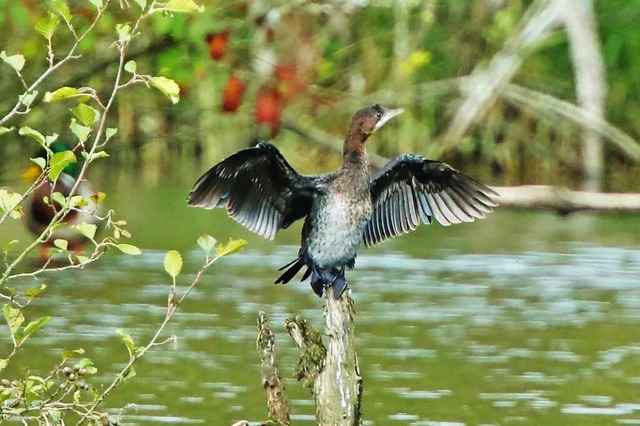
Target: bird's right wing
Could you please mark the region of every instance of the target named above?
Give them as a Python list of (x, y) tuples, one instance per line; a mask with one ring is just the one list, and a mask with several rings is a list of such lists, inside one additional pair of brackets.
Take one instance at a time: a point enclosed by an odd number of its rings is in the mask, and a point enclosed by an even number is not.
[(314, 183), (316, 178), (312, 176), (304, 176), (297, 173), (288, 163), (275, 146), (261, 141), (254, 147), (242, 150), (228, 157), (213, 167), (197, 180), (187, 198), (188, 205), (211, 209), (215, 207), (226, 207), (229, 216), (250, 230), (268, 239), (273, 239), (279, 229), (285, 228), (309, 213), (313, 197), (317, 191)]

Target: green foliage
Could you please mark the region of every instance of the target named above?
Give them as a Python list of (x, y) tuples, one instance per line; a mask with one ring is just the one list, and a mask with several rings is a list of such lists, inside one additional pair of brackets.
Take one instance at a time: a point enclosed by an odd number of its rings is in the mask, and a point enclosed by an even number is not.
[(201, 235), (197, 240), (197, 244), (201, 247), (204, 252), (207, 257), (215, 247), (216, 243), (216, 239), (209, 235)]
[(52, 92), (46, 92), (42, 102), (56, 102), (60, 100), (76, 96), (80, 94), (80, 92), (77, 88), (66, 86), (64, 86)]
[(216, 251), (216, 257), (222, 257), (238, 252), (244, 248), (247, 243), (245, 240), (239, 239), (235, 240), (231, 239), (224, 245), (219, 245)]
[(25, 59), (23, 55), (19, 54), (8, 56), (4, 50), (0, 54), (0, 58), (6, 63), (13, 67), (15, 71), (20, 72), (25, 64)]
[(143, 252), (137, 247), (133, 245), (124, 243), (119, 243), (121, 244), (116, 244), (116, 247), (122, 252), (126, 254), (133, 255), (139, 255)]
[(159, 90), (166, 96), (170, 99), (173, 104), (177, 103), (180, 98), (180, 90), (178, 85), (173, 80), (160, 76), (155, 77), (151, 77), (150, 82), (151, 85)]
[(23, 211), (21, 206), (19, 205), (22, 200), (22, 196), (12, 191), (0, 188), (0, 214), (6, 214), (10, 215), (13, 219), (18, 219), (23, 216)]
[(28, 126), (24, 126), (19, 129), (18, 134), (21, 135), (30, 137), (37, 141), (40, 145), (45, 146), (47, 145), (46, 140), (46, 138), (39, 131), (32, 129)]
[(164, 261), (164, 268), (167, 273), (174, 279), (179, 275), (182, 269), (183, 263), (182, 258), (179, 252), (175, 250), (169, 250), (165, 256)]
[[(90, 0), (95, 9), (92, 16), (77, 15), (77, 9), (64, 0), (53, 0), (33, 16), (35, 25), (29, 35), (32, 47), (13, 45), (1, 46), (0, 58), (14, 76), (9, 86), (3, 86), (11, 92), (0, 101), (0, 135), (10, 134), (17, 129), (15, 140), (30, 149), (39, 148), (44, 152), (31, 160), (40, 176), (30, 176), (37, 181), (22, 193), (0, 187), (0, 227), (6, 224), (6, 218), (22, 219), (25, 204), (40, 201), (31, 198), (38, 185), (47, 181), (52, 185), (51, 192), (42, 197), (43, 208), (53, 207), (55, 214), (50, 223), (30, 242), (2, 241), (4, 267), (0, 272), (0, 298), (3, 302), (3, 314), (13, 346), (9, 352), (0, 354), (0, 373), (10, 372), (11, 360), (20, 353), (29, 350), (22, 345), (28, 338), (38, 332), (52, 319), (48, 316), (41, 316), (27, 322), (30, 304), (35, 297), (43, 297), (44, 283), (34, 288), (28, 283), (42, 275), (70, 269), (76, 272), (102, 257), (112, 245), (126, 255), (141, 255), (138, 246), (121, 241), (131, 237), (125, 220), (116, 219), (113, 211), (103, 214), (99, 207), (106, 195), (103, 191), (83, 196), (78, 188), (86, 178), (87, 171), (95, 160), (110, 157), (105, 148), (118, 134), (118, 129), (106, 125), (118, 97), (132, 85), (144, 85), (157, 88), (175, 104), (179, 99), (179, 87), (171, 78), (144, 74), (140, 70), (149, 67), (125, 60), (131, 46), (147, 32), (144, 22), (157, 12), (162, 12), (169, 21), (172, 13), (198, 11), (201, 7), (190, 1), (134, 1), (140, 8), (137, 14), (130, 9), (119, 10), (120, 3), (113, 0)], [(98, 372), (90, 358), (78, 358), (85, 353), (83, 349), (67, 350), (49, 372), (39, 375), (33, 368), (21, 378), (0, 380), (0, 421), (15, 420), (31, 424), (68, 424), (72, 423), (115, 424), (117, 420), (96, 409), (111, 391), (125, 380), (135, 376), (135, 362), (148, 350), (158, 344), (158, 339), (178, 305), (174, 282), (182, 267), (182, 260), (178, 252), (170, 251), (164, 266), (173, 279), (171, 294), (175, 299), (169, 304), (166, 318), (148, 345), (135, 347), (132, 336), (121, 330), (117, 332), (128, 351), (129, 361), (108, 386), (99, 391), (88, 382), (90, 376)], [(57, 89), (46, 92), (39, 104), (41, 87), (63, 69), (70, 74), (82, 71), (95, 51), (93, 43), (102, 38), (122, 59), (114, 75), (109, 69), (98, 79), (96, 88), (72, 83), (59, 84)], [(41, 266), (26, 265), (24, 259), (42, 243), (47, 244), (49, 253)], [(91, 250), (77, 254), (71, 237), (57, 232), (66, 228), (72, 228)], [(11, 6), (12, 12), (25, 22), (32, 11), (18, 3)], [(66, 223), (67, 216), (77, 210), (84, 216), (92, 216), (91, 220)], [(111, 231), (110, 235), (100, 236), (101, 226)], [(197, 281), (196, 279), (179, 300), (183, 300)], [(132, 75), (127, 81), (123, 76), (123, 70)], [(64, 135), (64, 143), (58, 141), (59, 133)], [(237, 249), (229, 246), (225, 255)], [(19, 284), (15, 287), (8, 285), (11, 280)], [(70, 165), (76, 165), (72, 177)], [(2, 85), (10, 80), (2, 79)]]
[(49, 161), (50, 166), (48, 176), (50, 180), (55, 182), (64, 169), (71, 164), (76, 162), (77, 160), (73, 151), (68, 151), (57, 152), (53, 153)]
[(35, 29), (46, 39), (50, 42), (53, 35), (60, 24), (60, 20), (56, 14), (50, 12), (47, 17), (40, 20), (36, 25)]

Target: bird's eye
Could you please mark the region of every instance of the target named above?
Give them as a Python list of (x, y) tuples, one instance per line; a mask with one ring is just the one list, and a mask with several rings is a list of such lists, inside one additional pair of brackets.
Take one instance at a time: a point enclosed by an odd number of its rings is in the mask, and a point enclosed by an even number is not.
[(379, 112), (375, 114), (376, 119), (377, 118), (381, 118), (382, 117), (382, 113)]

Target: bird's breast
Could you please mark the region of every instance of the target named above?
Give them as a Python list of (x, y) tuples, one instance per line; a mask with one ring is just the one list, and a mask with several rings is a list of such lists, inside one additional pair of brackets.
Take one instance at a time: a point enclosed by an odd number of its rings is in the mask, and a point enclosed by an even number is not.
[(314, 216), (312, 221), (313, 225), (307, 243), (308, 254), (316, 264), (326, 267), (341, 267), (345, 265), (352, 265), (366, 225), (372, 215), (372, 205), (369, 191), (361, 191), (357, 193), (342, 191), (330, 191), (319, 200), (317, 208), (312, 212)]

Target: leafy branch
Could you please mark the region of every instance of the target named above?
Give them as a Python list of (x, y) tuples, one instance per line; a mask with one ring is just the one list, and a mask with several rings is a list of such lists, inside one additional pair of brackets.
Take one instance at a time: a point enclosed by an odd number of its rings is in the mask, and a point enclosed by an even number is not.
[[(3, 314), (10, 332), (12, 347), (10, 352), (0, 360), (0, 371), (4, 370), (12, 358), (18, 354), (29, 337), (52, 319), (45, 315), (26, 323), (23, 309), (47, 287), (43, 283), (37, 288), (19, 291), (7, 286), (8, 281), (20, 278), (39, 279), (40, 275), (71, 269), (81, 269), (101, 258), (111, 246), (127, 254), (141, 254), (137, 247), (119, 241), (132, 236), (126, 229), (127, 221), (116, 219), (113, 210), (102, 216), (98, 208), (106, 194), (99, 192), (88, 195), (79, 190), (91, 163), (109, 156), (104, 149), (118, 130), (107, 126), (111, 112), (120, 91), (134, 84), (144, 84), (158, 89), (175, 103), (179, 100), (177, 85), (170, 78), (137, 74), (135, 62), (127, 61), (128, 48), (139, 33), (144, 20), (156, 13), (169, 14), (201, 10), (192, 0), (170, 0), (166, 2), (134, 0), (141, 9), (133, 23), (116, 24), (117, 39), (111, 45), (118, 52), (118, 63), (106, 98), (101, 98), (93, 87), (61, 87), (45, 94), (41, 100), (46, 103), (77, 101), (76, 105), (68, 110), (72, 113), (69, 128), (77, 140), (72, 149), (55, 153), (51, 146), (58, 139), (58, 133), (45, 134), (24, 125), (17, 130), (18, 135), (34, 139), (45, 155), (31, 160), (39, 169), (39, 174), (27, 190), (20, 194), (0, 188), (0, 227), (10, 219), (20, 219), (24, 214), (23, 204), (47, 183), (50, 188), (42, 200), (53, 211), (53, 218), (21, 252), (11, 258), (10, 251), (18, 241), (10, 241), (2, 246), (2, 258), (5, 267), (0, 276), (0, 299), (4, 300)], [(67, 365), (70, 359), (83, 354), (82, 348), (65, 354), (45, 377), (34, 375), (12, 381), (5, 379), (0, 380), (0, 420), (19, 419), (24, 423), (63, 424), (66, 414), (74, 413), (80, 417), (79, 425), (90, 419), (91, 423), (112, 424), (105, 413), (95, 411), (110, 392), (128, 377), (135, 362), (154, 346), (172, 341), (173, 337), (159, 343), (160, 337), (181, 301), (185, 299), (202, 275), (218, 258), (240, 249), (245, 242), (233, 242), (219, 247), (214, 257), (209, 256), (216, 243), (211, 237), (202, 238), (206, 254), (206, 262), (182, 297), (177, 296), (177, 278), (183, 261), (177, 252), (169, 252), (166, 268), (173, 280), (165, 318), (149, 343), (137, 349), (126, 333), (121, 333), (130, 354), (129, 364), (101, 394), (87, 383), (86, 377), (98, 372), (91, 361), (84, 357), (72, 365)], [(5, 127), (12, 119), (30, 113), (35, 105), (40, 85), (65, 64), (81, 57), (79, 50), (81, 43), (103, 17), (112, 0), (90, 0), (97, 12), (85, 30), (79, 31), (73, 23), (73, 15), (64, 0), (55, 0), (50, 3), (51, 12), (36, 24), (36, 31), (46, 39), (45, 70), (30, 85), (24, 73), (26, 61), (23, 55), (8, 55), (4, 50), (0, 54), (0, 59), (13, 68), (24, 90), (11, 110), (0, 118), (0, 135), (16, 131), (16, 127)], [(89, 255), (73, 253), (66, 239), (57, 237), (57, 231), (66, 226), (65, 219), (70, 214), (91, 216), (94, 222), (78, 222), (70, 227), (86, 239), (91, 248)], [(53, 244), (49, 256), (42, 265), (31, 271), (15, 272), (30, 252), (43, 243)], [(65, 54), (58, 55), (53, 36), (60, 27), (67, 29), (73, 42)], [(64, 195), (57, 186), (65, 177), (63, 171), (83, 157), (77, 176)], [(98, 227), (97, 222), (112, 230), (112, 234), (97, 240)], [(60, 266), (54, 262), (54, 256), (67, 258), (68, 264)], [(131, 73), (132, 77), (123, 83), (123, 71)], [(91, 391), (93, 397), (86, 401), (83, 391)], [(127, 1), (120, 1), (120, 7), (129, 7)]]
[[(34, 276), (46, 270), (51, 260), (47, 261), (44, 268), (28, 273), (12, 275), (13, 271), (31, 251), (49, 239), (62, 223), (65, 216), (70, 212), (86, 205), (82, 198), (75, 195), (91, 163), (95, 160), (109, 156), (106, 152), (100, 151), (116, 133), (117, 129), (107, 128), (107, 118), (120, 90), (136, 83), (142, 83), (156, 87), (175, 103), (179, 100), (179, 91), (176, 83), (165, 77), (154, 77), (135, 73), (135, 64), (132, 78), (125, 84), (121, 83), (126, 57), (126, 51), (145, 19), (157, 12), (187, 12), (199, 9), (192, 1), (170, 1), (166, 3), (154, 1), (147, 7), (145, 1), (137, 1), (142, 10), (132, 27), (127, 23), (115, 25), (118, 38), (113, 45), (118, 50), (119, 60), (109, 97), (106, 102), (102, 102), (95, 89), (86, 87), (82, 88), (62, 87), (52, 92), (47, 92), (44, 97), (44, 102), (56, 102), (71, 98), (78, 98), (78, 105), (71, 110), (75, 117), (71, 119), (70, 129), (79, 140), (74, 150), (80, 150), (85, 159), (78, 175), (66, 198), (52, 190), (48, 201), (54, 200), (57, 207), (55, 215), (49, 224), (13, 261), (8, 262), (8, 247), (4, 253), (6, 267), (0, 278), (0, 289), (4, 289), (5, 283), (12, 278), (29, 275)], [(11, 197), (9, 202), (3, 202), (0, 198), (0, 207), (9, 204), (3, 209), (0, 224), (26, 200), (42, 182), (48, 178), (55, 183), (61, 170), (69, 164), (78, 160), (72, 152), (61, 160), (48, 148), (57, 138), (57, 134), (45, 136), (36, 130), (24, 126), (18, 133), (35, 139), (49, 154), (49, 162), (43, 160), (37, 163), (42, 169), (41, 175), (30, 188), (18, 197), (13, 194), (7, 194), (4, 198)], [(55, 246), (70, 259), (70, 264), (64, 268), (80, 268), (98, 259), (104, 252), (103, 248), (114, 246), (128, 254), (138, 254), (139, 250), (129, 245), (116, 243), (121, 236), (129, 236), (127, 232), (115, 226), (114, 236), (106, 238), (98, 243), (94, 240), (95, 229), (85, 227), (79, 231), (95, 245), (90, 257), (83, 256), (74, 262), (66, 247), (66, 242), (54, 242)], [(43, 75), (52, 72), (64, 61), (73, 58), (78, 44), (103, 16), (109, 1), (96, 3), (99, 12), (87, 31), (78, 37), (73, 33), (76, 41), (65, 58), (56, 64), (50, 59), (49, 67)], [(60, 21), (55, 14), (50, 14), (46, 21), (38, 24), (37, 29), (48, 41), (49, 50), (48, 58), (54, 57), (51, 39)], [(69, 28), (71, 20), (70, 12), (63, 2), (54, 2), (56, 11), (61, 14)], [(0, 298), (9, 301), (15, 301), (15, 295), (0, 294)], [(86, 96), (96, 102), (98, 110), (86, 104)], [(4, 122), (14, 115), (10, 112), (0, 122)], [(85, 144), (93, 132), (93, 138), (88, 148)], [(106, 226), (114, 225), (113, 221), (107, 220)]]
[(245, 240), (231, 240), (226, 244), (218, 245), (214, 255), (210, 254), (216, 246), (216, 240), (208, 235), (198, 238), (198, 243), (205, 253), (205, 261), (191, 282), (182, 295), (178, 297), (176, 280), (182, 269), (183, 263), (182, 258), (178, 252), (174, 250), (169, 251), (165, 256), (164, 263), (165, 270), (172, 278), (171, 292), (169, 293), (165, 317), (152, 337), (146, 345), (136, 347), (133, 338), (123, 330), (119, 330), (118, 333), (128, 350), (129, 360), (115, 378), (94, 401), (87, 409), (87, 413), (95, 413), (90, 416), (85, 416), (78, 422), (77, 426), (84, 424), (87, 420), (99, 418), (102, 414), (93, 412), (104, 400), (111, 391), (120, 385), (127, 379), (135, 375), (134, 366), (136, 362), (155, 346), (177, 342), (177, 336), (172, 336), (161, 340), (161, 336), (179, 306), (188, 296), (200, 280), (205, 272), (219, 259), (239, 251), (247, 244)]

